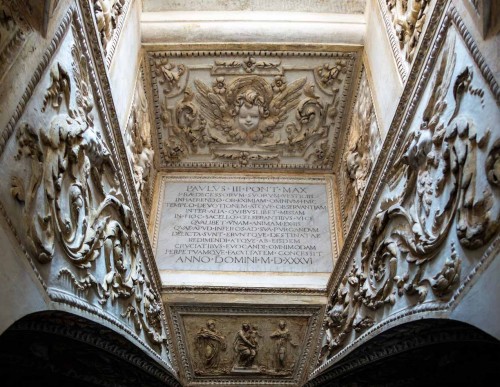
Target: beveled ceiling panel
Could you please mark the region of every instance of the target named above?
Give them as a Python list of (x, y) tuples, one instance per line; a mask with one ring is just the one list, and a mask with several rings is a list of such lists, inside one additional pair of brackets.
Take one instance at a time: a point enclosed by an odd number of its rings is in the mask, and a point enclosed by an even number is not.
[(280, 169), (330, 172), (333, 168), (337, 149), (337, 139), (344, 123), (345, 113), (350, 100), (352, 81), (358, 68), (360, 47), (339, 47), (331, 51), (164, 51), (148, 51), (156, 128), (156, 144), (160, 170), (204, 168), (222, 169), (232, 167), (259, 170)]

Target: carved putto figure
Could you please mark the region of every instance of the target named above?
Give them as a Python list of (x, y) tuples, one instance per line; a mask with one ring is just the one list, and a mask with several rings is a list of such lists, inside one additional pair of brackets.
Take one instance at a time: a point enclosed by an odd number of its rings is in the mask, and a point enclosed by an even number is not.
[(297, 344), (293, 343), (289, 330), (285, 321), (280, 319), (278, 326), (278, 330), (277, 328), (269, 337), (275, 341), (275, 350), (276, 370), (279, 371), (285, 370), (291, 367), (290, 360), (289, 349), (289, 345), (290, 345), (296, 348)]
[(237, 354), (236, 364), (238, 367), (249, 368), (255, 368), (254, 364), (253, 364), (258, 351), (258, 344), (257, 339), (258, 333), (257, 329), (251, 327), (247, 321), (242, 324), (242, 329), (238, 332), (235, 338), (234, 345), (234, 349)]
[[(265, 144), (273, 142), (274, 132), (282, 126), (289, 112), (298, 106), (301, 93), (306, 79), (300, 79), (292, 83), (288, 87), (275, 88), (261, 77), (255, 76), (239, 77), (227, 86), (223, 78), (219, 76), (213, 90), (199, 80), (194, 81), (199, 93), (195, 96), (201, 107), (201, 113), (206, 123), (206, 132), (212, 143), (227, 144), (245, 143), (252, 144)], [(274, 138), (274, 143), (280, 140)]]
[(219, 367), (221, 351), (222, 352), (226, 350), (226, 345), (225, 338), (220, 331), (215, 330), (215, 321), (211, 319), (206, 322), (206, 328), (201, 328), (196, 335), (196, 345), (198, 349), (200, 357), (203, 361), (203, 367), (205, 371), (215, 370)]

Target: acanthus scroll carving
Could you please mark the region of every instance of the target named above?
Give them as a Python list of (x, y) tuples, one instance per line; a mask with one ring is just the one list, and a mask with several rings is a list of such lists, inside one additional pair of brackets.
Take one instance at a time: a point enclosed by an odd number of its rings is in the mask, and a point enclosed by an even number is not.
[[(57, 287), (64, 283), (71, 283), (76, 294), (84, 294), (89, 301), (108, 307), (119, 304), (122, 318), (132, 320), (137, 332), (141, 332), (155, 346), (163, 344), (166, 339), (161, 320), (162, 311), (160, 297), (151, 284), (145, 271), (139, 247), (139, 238), (134, 230), (132, 210), (126, 205), (117, 177), (119, 172), (101, 131), (95, 121), (96, 113), (93, 94), (94, 86), (89, 75), (88, 61), (79, 42), (71, 46), (72, 67), (68, 69), (62, 61), (54, 64), (50, 73), (50, 83), (45, 93), (40, 109), (44, 124), (27, 119), (18, 126), (16, 138), (18, 146), (17, 160), (31, 160), (29, 181), (27, 185), (22, 176), (12, 176), (11, 195), (23, 208), (29, 251), (41, 265), (51, 264), (57, 272), (54, 281), (59, 280)], [(79, 36), (73, 24), (73, 35)]]
[(451, 34), (438, 60), (425, 107), (414, 120), (414, 128), (407, 136), (388, 177), (386, 194), (368, 227), (368, 231), (361, 245), (360, 258), (353, 263), (351, 271), (345, 275), (331, 301), (325, 322), (327, 333), (322, 353), (322, 361), (336, 353), (353, 333), (365, 330), (380, 320), (382, 312), (388, 312), (402, 297), (409, 307), (431, 301), (444, 303), (449, 300), (461, 281), (464, 261), (460, 256), (471, 250), (481, 249), (488, 244), (500, 229), (500, 216), (498, 184), (498, 156), (499, 142), (488, 123), (469, 108), (487, 109), (484, 91), (474, 79), (482, 75), (469, 65), (457, 65), (457, 60), (455, 35)]
[(250, 55), (235, 59), (214, 59), (214, 64), (190, 64), (194, 59), (184, 57), (185, 63), (167, 53), (152, 53), (150, 59), (153, 77), (158, 86), (157, 119), (162, 127), (159, 136), (163, 150), (161, 155), (167, 166), (193, 162), (211, 163), (215, 160), (243, 166), (267, 164), (279, 165), (286, 159), (301, 160), (302, 164), (326, 167), (332, 163), (333, 130), (339, 125), (344, 103), (345, 91), (352, 71), (353, 59), (349, 54), (327, 61), (315, 58), (314, 65), (306, 70), (302, 67), (294, 74), (294, 67), (285, 67), (285, 58), (269, 60)]

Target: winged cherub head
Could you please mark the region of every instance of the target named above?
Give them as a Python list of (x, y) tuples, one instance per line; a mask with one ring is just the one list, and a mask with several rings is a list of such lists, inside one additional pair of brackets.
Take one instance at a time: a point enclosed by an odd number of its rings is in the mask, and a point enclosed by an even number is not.
[(238, 96), (235, 102), (235, 107), (234, 109), (236, 125), (242, 130), (247, 132), (251, 132), (255, 130), (259, 127), (260, 119), (268, 116), (269, 112), (265, 105), (265, 99), (254, 90), (248, 89)]

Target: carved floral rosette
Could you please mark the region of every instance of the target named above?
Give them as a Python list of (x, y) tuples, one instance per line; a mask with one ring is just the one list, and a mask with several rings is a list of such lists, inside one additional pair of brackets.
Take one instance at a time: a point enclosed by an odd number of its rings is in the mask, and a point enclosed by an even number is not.
[(128, 194), (123, 189), (124, 177), (111, 133), (110, 120), (103, 103), (105, 99), (99, 85), (79, 12), (71, 8), (64, 18), (7, 127), (3, 129), (0, 145), (0, 156), (5, 184), (0, 192), (0, 208), (51, 300), (95, 316), (101, 322), (125, 331), (128, 337), (143, 345), (153, 357), (170, 367), (169, 362), (162, 304), (155, 280), (143, 248), (144, 240), (136, 225)]
[(240, 51), (234, 52), (216, 51), (182, 52), (152, 52), (148, 53), (153, 87), (158, 144), (161, 167), (172, 168), (206, 167), (289, 168), (315, 170), (328, 170), (332, 168), (336, 141), (340, 128), (358, 51), (334, 52), (306, 52)]
[(500, 89), (493, 76), (454, 8), (450, 7), (436, 38), (421, 81), (423, 85), (411, 103), (411, 107), (388, 162), (374, 211), (367, 218), (364, 235), (346, 262), (343, 277), (337, 282), (324, 322), (325, 333), (318, 372), (358, 343), (366, 338), (366, 332), (373, 332), (386, 324), (424, 313), (444, 318), (481, 267), (498, 256), (500, 245), (499, 235), (500, 222), (500, 132), (497, 127), (500, 120)]

